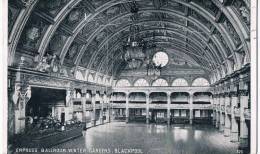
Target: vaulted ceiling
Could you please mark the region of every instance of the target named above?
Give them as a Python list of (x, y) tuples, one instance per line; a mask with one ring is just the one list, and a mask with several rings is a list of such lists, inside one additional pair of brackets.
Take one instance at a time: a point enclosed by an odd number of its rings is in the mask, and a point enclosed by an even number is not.
[(138, 36), (144, 40), (149, 41), (155, 38), (155, 42), (159, 48), (165, 50), (169, 54), (178, 55), (188, 62), (198, 65), (210, 74), (212, 78), (218, 79), (240, 68), (245, 64), (250, 62), (250, 42), (249, 38), (250, 24), (250, 5), (249, 0), (27, 0), (26, 0), (9, 0), (9, 66), (17, 65), (21, 56), (25, 57), (29, 67), (33, 67), (38, 62), (47, 54), (51, 55), (55, 54), (59, 56), (60, 63), (65, 66), (71, 67), (75, 67), (79, 66), (107, 74), (115, 74), (124, 63), (122, 56), (124, 54), (123, 45), (125, 44), (130, 33), (129, 28), (133, 23), (130, 9), (134, 5), (140, 8), (138, 12), (139, 16), (137, 23), (139, 29)]

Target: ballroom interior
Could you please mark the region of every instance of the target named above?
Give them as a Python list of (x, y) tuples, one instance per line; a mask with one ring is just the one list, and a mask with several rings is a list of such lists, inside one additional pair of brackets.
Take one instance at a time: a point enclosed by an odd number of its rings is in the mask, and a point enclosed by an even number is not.
[(172, 153), (228, 153), (250, 153), (251, 118), (250, 77), (250, 0), (9, 0), (8, 5), (8, 152), (25, 153), (34, 148), (60, 148), (66, 151), (66, 147), (83, 148), (93, 147), (100, 148), (87, 153), (101, 153), (102, 148), (114, 153), (110, 147), (137, 148), (144, 153), (165, 154)]

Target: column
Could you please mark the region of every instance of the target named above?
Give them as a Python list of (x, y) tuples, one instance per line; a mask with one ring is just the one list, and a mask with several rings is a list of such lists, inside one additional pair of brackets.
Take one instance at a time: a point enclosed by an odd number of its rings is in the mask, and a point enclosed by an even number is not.
[(216, 99), (214, 94), (212, 100), (213, 98), (213, 118), (212, 121), (214, 127), (216, 123)]
[(170, 108), (171, 100), (170, 95), (171, 97), (171, 92), (167, 92), (167, 124), (169, 127), (170, 123)]
[(107, 94), (107, 100), (106, 101), (108, 106), (107, 109), (107, 115), (108, 121), (110, 124), (111, 120), (112, 111), (110, 102), (111, 98), (111, 94)]
[[(225, 121), (224, 136), (228, 137), (229, 135), (230, 137), (231, 125), (231, 124), (229, 116), (227, 112), (226, 111), (226, 110), (225, 111)], [(225, 95), (225, 109), (226, 109), (226, 107), (230, 105), (230, 102), (229, 93), (226, 92)]]
[(11, 99), (9, 99), (13, 101), (11, 102), (14, 103), (14, 122), (14, 128), (15, 134), (18, 134), (22, 132), (26, 131), (26, 127), (25, 120), (26, 120), (25, 113), (26, 104), (27, 104), (31, 97), (31, 87), (29, 86), (21, 87), (18, 85), (16, 85), (15, 88), (15, 90), (13, 94)]
[(99, 121), (100, 119), (100, 124), (104, 124), (103, 117), (104, 103), (104, 93), (101, 93), (100, 96), (100, 101), (101, 107), (100, 114), (100, 118)]
[(190, 97), (189, 101), (190, 107), (190, 117), (189, 118), (190, 124), (193, 124), (193, 93), (190, 93)]
[(218, 110), (216, 113), (216, 125), (215, 123), (216, 128), (219, 128), (220, 120), (220, 112)]
[(130, 122), (129, 121), (129, 93), (126, 93), (126, 123)]
[(220, 103), (219, 101), (220, 107), (220, 120), (219, 131), (223, 132), (224, 131), (225, 123), (225, 118), (223, 113), (222, 112), (222, 108), (221, 110), (222, 106), (223, 104), (224, 106), (224, 98), (222, 93), (220, 96)]
[(237, 98), (237, 93), (236, 91), (232, 91), (230, 92), (231, 102), (231, 134), (230, 136), (231, 142), (238, 142), (238, 124), (235, 118), (234, 112), (234, 108), (237, 106), (238, 96)]
[(241, 104), (240, 109), (240, 137), (239, 141), (240, 141), (239, 147), (242, 149), (244, 149), (248, 148), (248, 129), (247, 125), (245, 121), (244, 113), (244, 109), (248, 107), (248, 91), (243, 89), (244, 90), (239, 90), (240, 100), (240, 106)]
[(146, 124), (149, 124), (150, 121), (149, 116), (149, 93), (146, 93)]
[(91, 122), (92, 126), (96, 126), (96, 105), (95, 107), (96, 101), (96, 92), (95, 91), (93, 92), (92, 90), (92, 103), (93, 109), (91, 118)]
[(82, 121), (83, 125), (86, 125), (86, 93), (87, 91), (82, 89), (81, 103), (82, 107)]
[(216, 125), (215, 123), (216, 128), (219, 128), (220, 122), (220, 109), (219, 111), (220, 107), (219, 109), (220, 105), (219, 102), (219, 96), (217, 93), (216, 98)]

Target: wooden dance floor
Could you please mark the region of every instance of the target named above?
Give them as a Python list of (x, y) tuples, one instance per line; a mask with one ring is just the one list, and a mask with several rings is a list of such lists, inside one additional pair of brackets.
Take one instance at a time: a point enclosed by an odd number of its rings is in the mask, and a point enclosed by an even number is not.
[(225, 137), (214, 128), (212, 126), (200, 125), (196, 126), (184, 125), (172, 125), (170, 128), (165, 125), (158, 125), (152, 124), (148, 125), (144, 124), (127, 124), (118, 122), (98, 126), (87, 130), (85, 136), (67, 142), (48, 149), (45, 153), (55, 153), (60, 152), (57, 150), (65, 150), (61, 153), (75, 153), (104, 154), (108, 153), (112, 154), (121, 153), (125, 153), (129, 154), (132, 153), (155, 154), (235, 154), (237, 151), (237, 144), (229, 142), (229, 137)]

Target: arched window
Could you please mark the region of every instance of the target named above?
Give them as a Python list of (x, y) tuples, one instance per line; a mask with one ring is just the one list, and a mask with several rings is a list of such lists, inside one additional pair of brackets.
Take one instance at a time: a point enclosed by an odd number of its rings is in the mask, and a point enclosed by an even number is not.
[(138, 87), (139, 86), (149, 86), (149, 83), (144, 79), (139, 79), (135, 81), (134, 86)]
[(152, 84), (152, 86), (168, 86), (168, 84), (166, 80), (164, 79), (159, 79), (155, 80)]
[(79, 71), (77, 71), (76, 74), (76, 79), (80, 80), (84, 80), (83, 74)]
[(110, 85), (110, 82), (108, 78), (106, 78), (105, 83), (106, 85)]
[(89, 82), (94, 82), (94, 78), (92, 74), (89, 74), (88, 79)]
[(209, 84), (208, 80), (207, 80), (204, 78), (198, 78), (194, 80), (192, 84), (192, 86), (209, 86)]
[(172, 84), (172, 86), (188, 86), (188, 82), (184, 79), (180, 78), (179, 79), (175, 79)]
[(98, 75), (97, 83), (99, 84), (103, 84), (102, 78), (99, 76)]
[(121, 79), (117, 81), (116, 86), (117, 87), (126, 87), (131, 86), (130, 82), (126, 79)]

